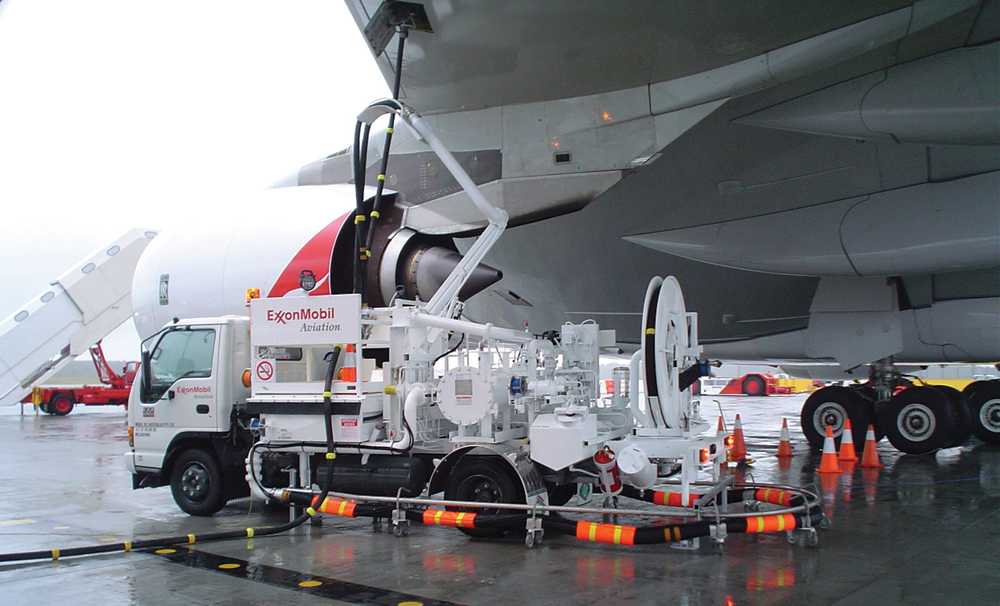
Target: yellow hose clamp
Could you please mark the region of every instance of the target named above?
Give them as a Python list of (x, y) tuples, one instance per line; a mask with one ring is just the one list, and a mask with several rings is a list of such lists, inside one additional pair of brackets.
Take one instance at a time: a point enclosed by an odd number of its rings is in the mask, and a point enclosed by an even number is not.
[[(376, 219), (380, 217), (380, 213), (377, 211), (373, 210), (371, 213), (371, 217), (374, 219)], [(384, 177), (384, 176), (385, 175), (381, 176)], [(385, 178), (381, 179), (384, 180), (384, 179)]]
[(384, 388), (384, 394), (389, 395), (396, 395), (396, 386), (394, 385), (386, 385)]
[(58, 549), (53, 549), (51, 550), (52, 560), (58, 560), (60, 555), (60, 550)]
[(391, 128), (386, 128), (385, 132), (390, 135), (393, 134), (394, 130), (394, 129), (390, 127)]
[(326, 454), (326, 459), (328, 460), (332, 460), (336, 459), (336, 455), (337, 456), (335, 452), (329, 452), (327, 453)]
[(328, 391), (324, 392), (323, 391), (322, 397), (326, 398), (330, 398), (332, 397), (332, 393)]
[(355, 217), (355, 224), (357, 224), (366, 220), (365, 216), (362, 214), (357, 214)]
[(130, 552), (132, 547), (132, 543), (130, 541), (126, 541), (123, 543), (124, 551), (126, 552)]
[(311, 517), (316, 516), (317, 512), (314, 508), (311, 507), (307, 508), (306, 513)]
[(651, 335), (655, 334), (655, 328), (647, 328), (644, 334)]
[(377, 176), (377, 180), (381, 181), (385, 181), (385, 176), (384, 174), (380, 174)]
[(247, 528), (246, 530), (247, 534), (247, 538), (253, 538), (254, 534), (254, 529), (252, 528)]
[(194, 544), (196, 542), (196, 538), (194, 534), (188, 534), (187, 536), (189, 545), (190, 544)]

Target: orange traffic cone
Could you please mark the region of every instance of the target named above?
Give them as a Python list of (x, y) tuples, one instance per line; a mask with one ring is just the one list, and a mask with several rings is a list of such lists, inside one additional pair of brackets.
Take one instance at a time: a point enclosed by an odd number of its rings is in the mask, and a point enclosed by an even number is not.
[(869, 425), (867, 431), (862, 460), (860, 464), (861, 468), (878, 468), (883, 467), (879, 458), (873, 425)]
[(745, 442), (740, 417), (737, 413), (734, 424), (734, 442), (731, 450), (730, 451), (730, 460), (736, 462), (746, 459), (748, 454), (746, 450)]
[(783, 420), (778, 451), (776, 457), (790, 457), (794, 456), (792, 451), (787, 423), (787, 419), (783, 419)]
[(721, 415), (718, 420), (718, 424), (717, 431), (720, 434), (724, 433), (725, 429), (724, 425), (723, 418)]
[(357, 382), (357, 373), (355, 347), (353, 344), (346, 345), (344, 362), (341, 368), (338, 372), (338, 380), (348, 382)]
[(850, 419), (845, 419), (845, 423), (842, 435), (841, 448), (838, 457), (839, 460), (844, 461), (858, 461), (853, 441)]
[(822, 474), (835, 473), (841, 473), (841, 469), (839, 463), (832, 430), (832, 426), (828, 425), (822, 455), (821, 464), (817, 471)]

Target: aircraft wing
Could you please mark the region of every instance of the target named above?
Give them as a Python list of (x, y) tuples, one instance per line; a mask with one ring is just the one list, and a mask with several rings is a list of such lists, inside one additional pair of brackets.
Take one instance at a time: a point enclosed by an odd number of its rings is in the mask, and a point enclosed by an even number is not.
[[(996, 359), (1000, 330), (996, 304), (1000, 296), (1000, 1), (922, 0), (915, 2), (748, 3), (674, 2), (514, 2), (428, 2), (400, 10), (420, 10), (422, 29), (409, 32), (402, 58), (402, 100), (427, 117), (491, 202), (505, 209), (512, 227), (486, 261), (504, 271), (504, 281), (485, 305), (511, 325), (546, 325), (593, 314), (628, 340), (644, 281), (655, 274), (680, 276), (692, 308), (702, 313), (702, 338), (721, 345), (716, 356), (741, 359), (837, 359), (844, 369), (895, 354), (917, 361)], [(469, 201), (424, 148), (402, 133), (395, 135), (387, 182), (407, 207), (403, 225), (422, 234), (461, 236), (483, 225)], [(340, 153), (307, 166), (285, 184), (310, 185), (350, 180), (349, 155)], [(395, 78), (397, 39), (384, 28), (373, 53), (388, 82)], [(375, 40), (381, 2), (347, 0), (358, 26)], [(379, 141), (369, 151), (369, 183), (375, 180)]]
[[(913, 19), (912, 1), (892, 0), (865, 2), (840, 0), (817, 4), (786, 0), (771, 0), (751, 3), (638, 0), (625, 3), (568, 0), (553, 2), (517, 0), (502, 2), (420, 2), (434, 32), (411, 31), (404, 51), (402, 98), (425, 115), (572, 98), (658, 84), (683, 83), (684, 78), (706, 74), (705, 78), (718, 78), (714, 70), (729, 69), (735, 78), (746, 78), (737, 87), (751, 87), (768, 81), (766, 72), (753, 73), (768, 52), (873, 19), (859, 30), (888, 38), (902, 34)], [(365, 31), (383, 0), (346, 0), (360, 30)], [(395, 40), (376, 59), (388, 83), (392, 84), (396, 67)], [(979, 3), (966, 2), (966, 9)]]

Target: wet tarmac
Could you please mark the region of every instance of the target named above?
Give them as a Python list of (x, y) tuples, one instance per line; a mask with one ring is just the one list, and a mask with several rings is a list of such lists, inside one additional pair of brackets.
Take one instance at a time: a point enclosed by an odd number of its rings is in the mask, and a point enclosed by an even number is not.
[[(285, 535), (193, 545), (162, 554), (131, 552), (0, 565), (0, 592), (4, 604), (142, 605), (357, 604), (576, 605), (633, 603), (637, 604), (940, 605), (1000, 604), (1000, 448), (975, 442), (931, 456), (903, 456), (884, 441), (878, 445), (884, 467), (873, 472), (855, 468), (820, 486), (818, 453), (810, 451), (798, 429), (798, 410), (805, 396), (776, 396), (757, 398), (707, 396), (701, 404), (705, 418), (718, 417), (717, 399), (730, 422), (739, 411), (754, 465), (749, 471), (755, 481), (817, 487), (832, 523), (815, 548), (788, 544), (785, 533), (729, 536), (721, 556), (705, 541), (697, 552), (680, 551), (665, 545), (622, 547), (580, 542), (572, 538), (547, 536), (541, 546), (527, 550), (521, 537), (494, 541), (471, 539), (453, 529), (415, 526), (405, 538), (372, 531), (370, 521), (326, 517), (322, 526), (305, 525)], [(127, 448), (125, 413), (118, 407), (78, 408), (68, 417), (20, 416), (17, 407), (0, 409), (0, 553), (53, 549), (275, 524), (288, 520), (288, 511), (264, 511), (260, 501), (236, 501), (211, 518), (192, 518), (175, 507), (168, 488), (133, 491), (120, 457)], [(783, 467), (776, 457), (782, 415), (789, 419), (795, 457)]]

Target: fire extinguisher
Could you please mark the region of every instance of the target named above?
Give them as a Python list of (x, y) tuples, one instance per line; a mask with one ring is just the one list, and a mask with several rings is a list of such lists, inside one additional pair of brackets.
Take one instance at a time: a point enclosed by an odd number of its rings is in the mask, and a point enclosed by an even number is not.
[(619, 477), (619, 470), (617, 465), (615, 453), (609, 447), (605, 447), (596, 453), (593, 458), (595, 463), (598, 468), (602, 492), (610, 496), (616, 496), (622, 492), (622, 483)]

